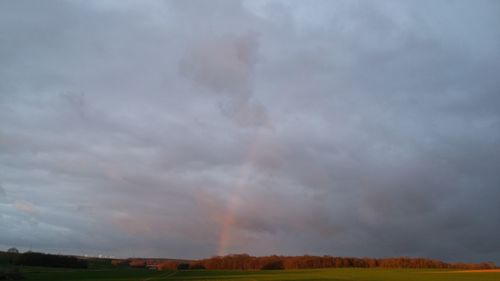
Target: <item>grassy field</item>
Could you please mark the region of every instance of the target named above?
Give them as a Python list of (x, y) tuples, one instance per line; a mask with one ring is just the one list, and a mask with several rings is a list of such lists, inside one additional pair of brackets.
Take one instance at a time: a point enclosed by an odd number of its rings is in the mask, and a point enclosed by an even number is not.
[(236, 280), (240, 281), (291, 280), (327, 280), (374, 281), (485, 281), (500, 281), (500, 272), (457, 272), (438, 270), (382, 269), (354, 269), (350, 268), (342, 269), (289, 270), (283, 271), (213, 271), (203, 270), (181, 271), (152, 271), (144, 269), (95, 269), (81, 270), (23, 267), (21, 269), (28, 280), (50, 281), (85, 281), (101, 280), (112, 281), (142, 280), (146, 281), (177, 280), (206, 281), (222, 280), (227, 281)]

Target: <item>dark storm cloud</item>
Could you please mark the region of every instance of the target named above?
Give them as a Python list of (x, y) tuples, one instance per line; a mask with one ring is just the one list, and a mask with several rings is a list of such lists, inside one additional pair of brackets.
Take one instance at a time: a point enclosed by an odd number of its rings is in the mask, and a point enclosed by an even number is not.
[(226, 252), (248, 252), (252, 254), (325, 254), (355, 256), (425, 256), (453, 261), (499, 260), (500, 246), (496, 235), (500, 230), (500, 177), (497, 171), (500, 166), (500, 86), (495, 78), (500, 71), (500, 34), (499, 5), (494, 1), (314, 1), (171, 1), (46, 1), (3, 1), (0, 8), (0, 245), (58, 252), (136, 256), (205, 257), (216, 253), (222, 243)]

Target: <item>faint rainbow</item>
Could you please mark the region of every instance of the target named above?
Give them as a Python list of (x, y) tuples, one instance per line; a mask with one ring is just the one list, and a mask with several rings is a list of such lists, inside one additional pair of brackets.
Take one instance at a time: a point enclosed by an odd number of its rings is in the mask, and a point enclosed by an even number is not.
[(260, 145), (260, 141), (259, 132), (254, 139), (249, 148), (242, 166), (242, 170), (237, 182), (228, 202), (226, 211), (223, 218), (222, 223), (218, 244), (217, 255), (221, 256), (227, 254), (226, 250), (231, 240), (232, 227), (235, 221), (235, 213), (238, 206), (240, 202), (243, 189), (246, 182), (249, 177), (251, 172), (251, 167), (247, 164), (252, 164), (255, 160), (257, 151), (258, 151)]

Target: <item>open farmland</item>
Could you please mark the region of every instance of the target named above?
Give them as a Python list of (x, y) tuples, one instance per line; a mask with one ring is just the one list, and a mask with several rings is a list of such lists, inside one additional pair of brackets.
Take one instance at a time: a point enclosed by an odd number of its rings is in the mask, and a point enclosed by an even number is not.
[(106, 269), (94, 270), (48, 269), (27, 267), (23, 269), (27, 280), (50, 281), (104, 280), (108, 281), (145, 280), (189, 280), (193, 281), (220, 280), (230, 281), (233, 280), (263, 281), (268, 280), (306, 280), (310, 281), (315, 280), (333, 280), (338, 281), (342, 280), (371, 281), (453, 281), (459, 280), (464, 281), (496, 281), (500, 280), (500, 272), (491, 271), (473, 272), (457, 271), (401, 269), (331, 269), (297, 270), (255, 271), (217, 271), (201, 270), (179, 271), (153, 271), (142, 269)]

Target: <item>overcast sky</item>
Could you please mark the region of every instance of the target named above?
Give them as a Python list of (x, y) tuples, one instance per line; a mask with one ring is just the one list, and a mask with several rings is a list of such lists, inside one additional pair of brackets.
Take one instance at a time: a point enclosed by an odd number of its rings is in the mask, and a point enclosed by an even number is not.
[(453, 261), (500, 261), (500, 1), (493, 1), (164, 1), (7, 1), (0, 1), (0, 246), (41, 251), (97, 255), (198, 258), (227, 253), (357, 256), (422, 256)]

